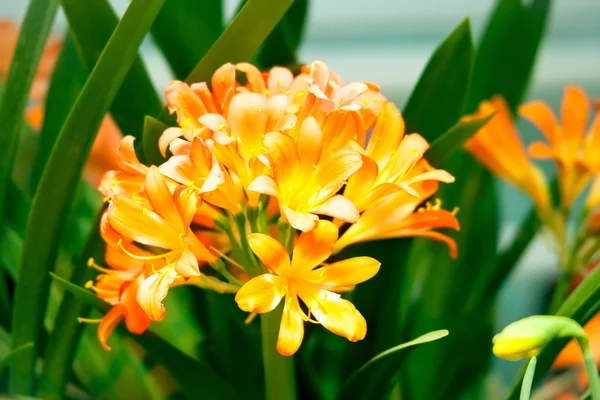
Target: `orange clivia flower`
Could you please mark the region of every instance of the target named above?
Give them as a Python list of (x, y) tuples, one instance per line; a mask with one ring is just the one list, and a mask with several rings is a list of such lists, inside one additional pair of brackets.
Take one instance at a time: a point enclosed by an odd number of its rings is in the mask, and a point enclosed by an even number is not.
[(328, 152), (323, 147), (323, 135), (314, 118), (310, 117), (303, 122), (296, 142), (291, 136), (277, 132), (270, 132), (265, 137), (265, 145), (271, 157), (273, 176), (263, 175), (256, 178), (248, 188), (251, 190), (277, 197), (282, 213), (293, 228), (306, 232), (314, 228), (319, 214), (327, 215), (348, 222), (355, 222), (359, 216), (358, 210), (347, 198), (336, 194), (350, 177), (360, 169), (362, 163), (360, 154), (350, 149), (341, 149), (334, 152)]
[(373, 206), (362, 213), (358, 221), (347, 229), (335, 244), (334, 250), (335, 254), (351, 244), (368, 241), (404, 237), (425, 237), (444, 242), (448, 245), (452, 257), (457, 258), (456, 243), (452, 238), (433, 229), (447, 228), (458, 230), (459, 224), (454, 213), (440, 208), (442, 204), (438, 201), (433, 205), (429, 204), (424, 208), (417, 207), (437, 190), (438, 185), (437, 181), (422, 181), (416, 184), (419, 195), (414, 196), (404, 191), (399, 191), (385, 197)]
[(551, 110), (544, 102), (534, 101), (519, 107), (519, 113), (534, 124), (545, 137), (547, 142), (534, 142), (529, 148), (529, 152), (533, 157), (541, 159), (553, 159), (557, 165), (561, 198), (561, 203), (565, 208), (569, 208), (578, 195), (589, 181), (593, 173), (600, 172), (600, 120), (597, 113), (591, 126), (586, 136), (586, 129), (590, 113), (590, 103), (584, 91), (576, 86), (566, 86), (561, 109), (561, 123), (559, 124)]
[(536, 205), (541, 215), (546, 215), (552, 207), (548, 184), (543, 174), (532, 162), (528, 157), (515, 128), (511, 113), (504, 99), (497, 96), (490, 101), (483, 101), (480, 105), (478, 110), (472, 117), (479, 118), (488, 116), (495, 112), (494, 116), (465, 144), (465, 148), (482, 164), (496, 175), (519, 188), (530, 196)]
[[(274, 310), (285, 296), (283, 313), (277, 346), (278, 351), (284, 355), (293, 355), (299, 348), (304, 335), (303, 321), (318, 322), (332, 332), (353, 341), (362, 340), (366, 334), (366, 321), (352, 303), (342, 298), (335, 291), (340, 288), (355, 285), (371, 278), (378, 272), (380, 264), (377, 260), (367, 257), (358, 257), (320, 266), (330, 256), (338, 234), (337, 227), (328, 221), (318, 221), (312, 231), (300, 235), (294, 247), (291, 260), (286, 250), (278, 241), (267, 235), (256, 233), (251, 234), (248, 239), (252, 250), (271, 272), (256, 277), (247, 282), (238, 292), (235, 299), (242, 310), (254, 313), (266, 313)], [(305, 304), (308, 310), (308, 315), (301, 309), (300, 300)]]

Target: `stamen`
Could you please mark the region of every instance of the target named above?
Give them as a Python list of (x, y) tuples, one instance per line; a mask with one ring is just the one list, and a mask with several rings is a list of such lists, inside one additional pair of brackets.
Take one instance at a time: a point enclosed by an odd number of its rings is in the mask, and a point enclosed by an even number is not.
[(96, 293), (97, 294), (110, 295), (110, 296), (114, 295), (116, 291), (112, 290), (102, 289), (95, 286), (94, 285), (92, 280), (86, 282), (85, 287), (85, 288), (90, 290)]
[(269, 96), (271, 95), (271, 91), (269, 89), (265, 89), (265, 93), (268, 97)]
[(249, 324), (254, 320), (257, 315), (257, 313), (250, 313), (246, 319), (245, 318), (244, 324), (248, 325)]
[(291, 93), (291, 91), (287, 90), (289, 91), (285, 91), (284, 94), (286, 95), (290, 95)]
[(117, 245), (125, 254), (135, 259), (141, 260), (143, 261), (147, 260), (148, 261), (154, 260), (163, 259), (172, 254), (177, 253), (177, 250), (173, 250), (163, 254), (151, 256), (144, 256), (136, 255), (128, 251), (122, 244), (122, 238), (118, 241)]
[(77, 321), (80, 323), (90, 323), (94, 324), (103, 322), (101, 318), (97, 319), (93, 319), (80, 317), (77, 317)]
[(460, 208), (456, 206), (456, 208), (455, 206), (451, 213), (452, 215), (456, 216), (460, 209)]
[(102, 200), (103, 204), (104, 203), (110, 202), (111, 198), (111, 196), (105, 196)]
[(226, 126), (226, 124), (221, 124), (218, 128), (219, 131), (221, 131), (225, 130)]
[(213, 246), (209, 246), (209, 249), (213, 251), (230, 263), (238, 268), (243, 271), (245, 271), (245, 270), (242, 265), (237, 262), (225, 254), (214, 247)]
[(106, 268), (102, 267), (98, 265), (94, 262), (94, 258), (89, 258), (87, 264), (88, 267), (93, 268), (97, 270), (106, 274), (111, 274), (115, 272), (116, 271)]

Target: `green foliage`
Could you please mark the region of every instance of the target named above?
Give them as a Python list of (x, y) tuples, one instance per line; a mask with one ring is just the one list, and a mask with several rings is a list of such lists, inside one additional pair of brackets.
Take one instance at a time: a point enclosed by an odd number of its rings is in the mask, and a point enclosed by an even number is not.
[(11, 365), (11, 389), (12, 393), (27, 394), (31, 392), (35, 355), (41, 330), (50, 284), (47, 272), (52, 270), (57, 257), (64, 218), (67, 214), (75, 187), (99, 126), (136, 56), (138, 47), (162, 4), (162, 0), (146, 1), (137, 0), (132, 3), (107, 44), (63, 127), (41, 179), (33, 204), (25, 234), (19, 274), (19, 284), (16, 289), (13, 325), (13, 348), (32, 341), (35, 345), (31, 350), (22, 352), (13, 358)]
[(142, 140), (143, 152), (143, 156), (142, 161), (147, 165), (159, 165), (165, 161), (165, 159), (160, 152), (158, 145), (158, 141), (163, 132), (168, 126), (162, 122), (150, 116), (146, 116), (144, 122), (143, 136)]
[(402, 365), (405, 360), (409, 350), (414, 346), (434, 341), (447, 336), (449, 332), (446, 330), (440, 330), (425, 334), (413, 340), (394, 347), (374, 357), (349, 377), (338, 394), (336, 398), (341, 399), (353, 398), (376, 399), (385, 399), (391, 392), (398, 379), (399, 372)]

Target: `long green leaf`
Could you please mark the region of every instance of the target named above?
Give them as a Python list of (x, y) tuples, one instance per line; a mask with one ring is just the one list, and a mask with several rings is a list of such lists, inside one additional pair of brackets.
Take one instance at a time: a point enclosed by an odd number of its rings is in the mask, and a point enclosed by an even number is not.
[(404, 109), (403, 115), (406, 123), (406, 132), (418, 132), (430, 141), (434, 140), (458, 121), (464, 110), (468, 92), (468, 88), (474, 57), (474, 50), (470, 30), (469, 20), (465, 19), (435, 51), (429, 60)]
[[(37, 193), (33, 203), (25, 236), (19, 274), (19, 283), (16, 289), (13, 328), (13, 348), (28, 342), (36, 342), (42, 330), (42, 324), (50, 283), (47, 272), (52, 270), (57, 257), (62, 228), (77, 182), (101, 121), (135, 59), (138, 48), (149, 29), (164, 0), (133, 0), (101, 55), (68, 118), (64, 125), (41, 179)], [(21, 353), (12, 360), (11, 367), (10, 388), (13, 393), (26, 394), (31, 392), (36, 348)]]
[(439, 137), (432, 143), (430, 148), (427, 152), (427, 160), (435, 166), (440, 167), (444, 165), (455, 152), (461, 149), (463, 144), (471, 137), (477, 133), (492, 117), (492, 115), (482, 118), (459, 122), (453, 126), (445, 133)]
[(394, 347), (374, 357), (349, 377), (336, 397), (338, 399), (348, 399), (352, 398), (361, 399), (384, 399), (389, 395), (398, 379), (399, 372), (405, 360), (409, 350), (414, 346), (434, 341), (447, 336), (449, 332), (446, 330), (438, 330), (423, 335), (411, 341)]
[(308, 0), (296, 0), (286, 13), (270, 35), (268, 36), (259, 52), (257, 59), (259, 65), (263, 68), (269, 68), (276, 65), (288, 65), (298, 63), (297, 52), (302, 36), (308, 11)]
[[(47, 399), (61, 399), (68, 381), (76, 349), (84, 327), (77, 321), (77, 317), (81, 316), (87, 313), (89, 306), (84, 302), (77, 299), (71, 292), (67, 292), (64, 296), (54, 324), (54, 328), (50, 334), (45, 354), (43, 368), (39, 383), (38, 396)], [(88, 259), (92, 254), (102, 258), (104, 254), (104, 244), (99, 232), (100, 226), (100, 217), (94, 227), (95, 234), (90, 235), (81, 257), (77, 263), (71, 277), (71, 281), (81, 284), (95, 276), (95, 271), (88, 267)]]
[[(572, 293), (561, 306), (556, 315), (563, 316), (573, 319), (582, 326), (590, 320), (600, 309), (600, 268), (596, 268)], [(554, 360), (568, 342), (568, 340), (556, 340), (548, 344), (537, 357), (537, 365), (533, 381), (534, 384), (542, 379), (551, 366)], [(519, 398), (519, 393), (522, 381), (526, 372), (526, 368), (524, 368), (515, 382), (507, 398), (515, 400)]]
[(50, 156), (53, 146), (68, 115), (88, 77), (88, 70), (77, 53), (71, 35), (68, 35), (65, 40), (54, 70), (48, 91), (45, 109), (43, 126), (39, 138), (39, 151), (36, 158), (31, 183), (34, 192), (41, 177), (44, 167)]
[(26, 343), (18, 347), (13, 350), (6, 356), (1, 360), (0, 361), (0, 374), (4, 369), (4, 368), (8, 366), (11, 359), (17, 354), (25, 350), (29, 349), (33, 347), (33, 343), (29, 342), (31, 343)]
[(159, 165), (166, 161), (160, 152), (158, 145), (159, 138), (168, 126), (162, 122), (150, 116), (146, 116), (144, 122), (143, 136), (142, 140), (143, 156), (143, 162), (147, 165)]
[(477, 52), (469, 99), (469, 111), (476, 109), (478, 102), (500, 93), (507, 101), (513, 110), (520, 104), (527, 89), (541, 40), (543, 36), (552, 0), (537, 0), (526, 2), (519, 0), (500, 0), (491, 16), (484, 33)]
[(154, 23), (151, 32), (154, 39), (170, 66), (176, 78), (183, 80), (190, 72), (217, 39), (223, 30), (223, 13), (221, 0), (170, 0), (164, 4)]
[[(71, 32), (79, 53), (87, 66), (90, 70), (96, 65), (118, 22), (118, 18), (107, 0), (61, 0), (61, 4), (70, 26)], [(115, 97), (110, 108), (111, 113), (115, 121), (123, 133), (137, 138), (141, 137), (145, 115), (157, 115), (161, 109), (161, 102), (140, 57), (136, 56)]]
[(227, 62), (235, 63), (247, 61), (251, 59), (291, 5), (294, 0), (281, 0), (277, 1), (267, 0), (249, 0), (242, 8), (222, 34), (192, 71), (186, 79), (187, 83), (209, 81), (215, 70)]
[(27, 104), (29, 92), (46, 42), (48, 38), (58, 6), (58, 0), (32, 0), (29, 4), (20, 36), (16, 47), (4, 90), (3, 98), (10, 100), (0, 102), (0, 226), (4, 226), (6, 200), (9, 183), (18, 146), (25, 108)]

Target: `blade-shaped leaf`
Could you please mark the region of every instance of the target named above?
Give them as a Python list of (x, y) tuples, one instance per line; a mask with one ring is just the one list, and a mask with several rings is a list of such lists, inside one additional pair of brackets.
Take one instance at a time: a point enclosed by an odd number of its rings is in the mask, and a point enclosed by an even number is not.
[(486, 99), (496, 94), (501, 94), (513, 110), (520, 104), (526, 91), (536, 58), (538, 49), (543, 36), (552, 0), (537, 0), (526, 2), (519, 0), (500, 0), (492, 14), (485, 30), (477, 51), (469, 99), (469, 111), (474, 110), (481, 99)]
[(209, 81), (215, 70), (227, 62), (235, 63), (247, 61), (251, 59), (291, 5), (294, 0), (281, 0), (274, 2), (270, 0), (249, 0), (236, 15), (229, 25), (186, 79), (187, 83)]
[(403, 363), (408, 353), (414, 346), (434, 341), (447, 336), (449, 332), (446, 330), (438, 330), (423, 335), (411, 341), (394, 347), (374, 357), (349, 377), (336, 397), (338, 399), (360, 398), (361, 399), (384, 399), (392, 390), (395, 383), (397, 382), (399, 373)]
[(6, 200), (11, 175), (19, 141), (25, 108), (27, 104), (29, 93), (44, 47), (49, 35), (58, 6), (58, 0), (31, 0), (24, 21), (24, 26), (19, 37), (7, 78), (6, 85), (3, 90), (3, 98), (11, 100), (0, 102), (0, 226), (4, 225)]
[(296, 0), (286, 13), (270, 35), (268, 36), (258, 54), (257, 61), (262, 68), (269, 68), (276, 65), (288, 65), (298, 63), (297, 50), (300, 44), (308, 11), (308, 0)]
[(439, 137), (432, 143), (430, 148), (427, 152), (427, 160), (433, 165), (440, 167), (444, 165), (455, 152), (461, 149), (463, 144), (471, 137), (477, 133), (492, 117), (493, 115), (482, 118), (459, 122), (452, 127), (445, 133)]
[(34, 192), (60, 131), (88, 76), (88, 71), (77, 52), (71, 36), (67, 35), (53, 72), (48, 91), (45, 108), (43, 126), (39, 138), (39, 151), (36, 158), (31, 181), (32, 192)]
[(4, 368), (8, 366), (11, 359), (12, 358), (17, 354), (25, 350), (27, 350), (33, 347), (33, 343), (29, 342), (31, 343), (26, 343), (18, 347), (13, 350), (6, 356), (0, 360), (0, 373), (2, 372)]
[(429, 60), (404, 109), (403, 115), (406, 123), (406, 132), (418, 132), (429, 141), (434, 140), (458, 121), (464, 110), (468, 92), (468, 88), (474, 57), (474, 50), (471, 36), (469, 20), (465, 19), (435, 51)]
[(168, 62), (176, 78), (182, 80), (188, 75), (219, 36), (223, 29), (222, 23), (223, 19), (222, 0), (169, 0), (164, 5), (154, 23), (151, 30), (153, 38)]
[(143, 162), (147, 165), (159, 165), (166, 161), (160, 152), (158, 145), (158, 141), (164, 130), (168, 128), (168, 126), (162, 122), (150, 116), (146, 116), (144, 122), (144, 126), (142, 142), (143, 152)]
[[(133, 0), (101, 55), (63, 127), (42, 177), (31, 211), (25, 235), (15, 299), (13, 326), (13, 348), (28, 342), (36, 342), (42, 330), (43, 317), (46, 307), (50, 283), (48, 272), (52, 270), (57, 257), (62, 229), (76, 185), (102, 119), (136, 57), (138, 48), (149, 29), (164, 0)], [(36, 351), (35, 345), (33, 349), (18, 354), (11, 362), (11, 392), (26, 394), (31, 391)]]
[(103, 312), (107, 312), (110, 310), (111, 306), (103, 300), (90, 291), (63, 278), (51, 272), (49, 274), (53, 280), (59, 283), (70, 293), (78, 300), (82, 302), (93, 306)]
[[(86, 1), (72, 0), (61, 0), (61, 4), (67, 18), (72, 35), (78, 50), (85, 63), (90, 70), (96, 65), (118, 22), (118, 18), (107, 0), (90, 0)], [(141, 137), (145, 115), (157, 115), (161, 109), (161, 102), (140, 57), (136, 56), (122, 83), (119, 88), (110, 108), (113, 117), (123, 134)]]

